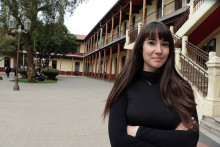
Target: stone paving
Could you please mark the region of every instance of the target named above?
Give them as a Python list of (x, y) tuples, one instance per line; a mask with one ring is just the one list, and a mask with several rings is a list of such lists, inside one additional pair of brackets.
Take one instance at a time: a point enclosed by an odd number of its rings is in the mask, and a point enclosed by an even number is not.
[[(33, 84), (23, 83), (19, 83), (20, 91), (13, 91), (14, 82), (9, 81), (14, 79), (13, 73), (11, 73), (10, 78), (5, 78), (5, 73), (0, 72), (0, 74), (3, 78), (0, 82), (0, 147), (110, 147), (107, 129), (108, 120), (103, 121), (102, 116), (103, 108), (104, 110), (105, 101), (114, 83), (84, 77), (70, 76), (58, 76), (58, 82), (49, 84), (37, 83)], [(207, 142), (206, 136), (201, 136), (200, 141), (204, 143)], [(199, 143), (197, 147), (207, 147), (206, 145)], [(218, 147), (214, 144), (208, 147)]]
[(0, 147), (110, 147), (107, 130), (107, 126), (108, 120), (103, 121), (102, 117), (102, 113), (105, 103), (106, 98), (114, 83), (84, 77), (58, 76), (58, 83), (48, 84), (37, 83), (35, 84), (19, 83), (20, 91), (12, 91), (14, 83), (9, 81), (13, 79), (12, 73), (10, 78), (5, 78), (4, 73), (0, 73), (5, 79), (0, 80)]

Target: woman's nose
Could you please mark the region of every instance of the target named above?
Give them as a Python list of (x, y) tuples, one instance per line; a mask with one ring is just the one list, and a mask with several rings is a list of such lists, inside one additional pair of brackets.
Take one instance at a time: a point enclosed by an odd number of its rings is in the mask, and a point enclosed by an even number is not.
[(159, 43), (156, 47), (156, 53), (162, 53), (162, 47)]

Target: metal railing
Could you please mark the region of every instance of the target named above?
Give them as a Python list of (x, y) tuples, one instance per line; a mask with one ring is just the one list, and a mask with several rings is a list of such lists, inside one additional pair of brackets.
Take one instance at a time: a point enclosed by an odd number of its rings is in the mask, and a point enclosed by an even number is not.
[(190, 6), (186, 11), (177, 21), (174, 25), (174, 33), (176, 33), (188, 19), (189, 18), (190, 8)]
[(187, 41), (186, 40), (186, 45), (188, 56), (188, 57), (196, 63), (200, 65), (200, 66), (206, 70), (208, 69), (205, 63), (209, 60), (209, 54), (206, 52), (202, 50), (196, 46), (191, 43)]
[(198, 10), (199, 7), (203, 4), (205, 0), (195, 0), (193, 3), (194, 9), (194, 13), (197, 9)]
[(182, 54), (180, 52), (181, 60), (181, 71), (182, 75), (188, 79), (191, 83), (197, 87), (199, 91), (201, 91), (203, 94), (203, 96), (207, 96), (208, 86), (208, 73), (197, 65), (195, 64), (188, 58)]

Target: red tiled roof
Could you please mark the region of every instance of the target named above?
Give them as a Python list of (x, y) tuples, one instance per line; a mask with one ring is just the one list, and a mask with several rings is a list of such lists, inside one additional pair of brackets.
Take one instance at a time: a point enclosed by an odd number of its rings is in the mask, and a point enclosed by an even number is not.
[(83, 53), (80, 53), (78, 52), (73, 54), (71, 53), (67, 54), (69, 55), (74, 55), (83, 56)]
[(86, 35), (73, 34), (77, 37), (77, 40), (84, 40), (86, 36)]

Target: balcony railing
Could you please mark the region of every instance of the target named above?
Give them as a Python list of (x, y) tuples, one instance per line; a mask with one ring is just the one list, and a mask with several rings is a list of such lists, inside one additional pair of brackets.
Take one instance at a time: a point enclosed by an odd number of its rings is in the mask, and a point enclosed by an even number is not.
[(126, 35), (126, 31), (125, 30), (121, 30), (119, 38), (125, 35)]
[(176, 33), (188, 19), (189, 17), (190, 8), (188, 8), (184, 14), (180, 17), (174, 25), (174, 32)]
[(117, 33), (113, 35), (113, 41), (119, 38), (119, 33)]
[(185, 56), (181, 54), (180, 53), (181, 57), (181, 72), (184, 77), (185, 77), (193, 84), (198, 88), (198, 90), (202, 92), (204, 96), (207, 96), (208, 86), (208, 73), (201, 68), (195, 64), (189, 59)]
[(197, 47), (189, 42), (186, 41), (186, 45), (188, 56), (188, 57), (196, 63), (200, 65), (200, 66), (206, 70), (207, 70), (207, 67), (205, 63), (209, 60), (209, 54), (206, 52)]
[(130, 43), (136, 42), (135, 41), (138, 35), (138, 29), (136, 29), (130, 32)]
[(194, 7), (194, 13), (197, 9), (198, 10), (199, 7), (203, 4), (205, 0), (195, 0), (193, 5)]
[(182, 43), (182, 39), (178, 36), (175, 34), (173, 34), (173, 36), (175, 47), (179, 47)]

